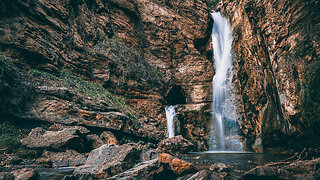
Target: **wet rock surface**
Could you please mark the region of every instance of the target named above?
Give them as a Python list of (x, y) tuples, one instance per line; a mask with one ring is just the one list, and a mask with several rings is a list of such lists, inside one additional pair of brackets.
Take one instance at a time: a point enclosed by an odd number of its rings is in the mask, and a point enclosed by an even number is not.
[(239, 107), (238, 111), (241, 113), (240, 126), (247, 140), (248, 148), (252, 148), (257, 152), (269, 151), (274, 152), (289, 148), (301, 150), (299, 145), (313, 147), (319, 146), (319, 131), (313, 128), (319, 127), (319, 121), (314, 119), (319, 119), (319, 109), (315, 110), (314, 102), (319, 102), (319, 100), (312, 98), (308, 100), (308, 89), (312, 86), (313, 97), (319, 96), (319, 89), (311, 85), (317, 81), (318, 75), (313, 71), (319, 68), (318, 62), (320, 54), (319, 37), (319, 30), (320, 19), (318, 15), (319, 3), (315, 0), (306, 2), (302, 1), (273, 0), (269, 1), (265, 0), (257, 2), (250, 0), (243, 0), (231, 1), (227, 0), (217, 5), (217, 10), (221, 12), (228, 18), (233, 30), (234, 76), (233, 81), (235, 89), (235, 94)]

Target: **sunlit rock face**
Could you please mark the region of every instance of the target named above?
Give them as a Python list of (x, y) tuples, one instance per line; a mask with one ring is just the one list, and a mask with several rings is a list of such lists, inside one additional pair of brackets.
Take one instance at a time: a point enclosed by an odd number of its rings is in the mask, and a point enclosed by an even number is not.
[[(187, 107), (183, 113), (198, 114), (194, 116), (180, 116), (181, 126), (181, 133), (188, 139), (199, 144), (198, 148), (203, 150), (207, 148), (206, 140), (208, 132), (207, 125), (208, 119), (204, 112), (210, 108), (211, 98), (211, 82), (213, 74), (212, 60), (207, 58), (209, 41), (212, 22), (204, 0), (171, 0), (167, 1), (147, 0), (130, 1), (126, 0), (113, 0), (109, 1), (93, 0), (77, 1), (71, 0), (37, 1), (0, 1), (0, 49), (9, 61), (13, 62), (13, 69), (5, 71), (6, 76), (2, 76), (1, 83), (1, 113), (8, 113), (11, 117), (15, 117), (68, 124), (82, 124), (88, 126), (111, 129), (123, 133), (158, 141), (166, 137), (165, 105), (180, 104)], [(136, 119), (130, 117), (119, 108), (80, 95), (76, 85), (70, 86), (41, 76), (32, 77), (26, 71), (36, 69), (58, 76), (63, 69), (71, 72), (87, 81), (99, 84), (116, 96), (121, 95), (132, 109), (132, 113), (136, 115)], [(168, 96), (175, 97), (179, 95), (178, 101), (173, 101)], [(29, 87), (31, 93), (20, 93)], [(200, 110), (195, 112), (191, 106), (196, 107)], [(173, 89), (180, 87), (178, 94)], [(9, 76), (17, 72), (18, 76)], [(190, 126), (194, 126), (190, 133)]]
[[(317, 129), (320, 122), (314, 119), (319, 119), (319, 111), (315, 106), (315, 102), (319, 102), (316, 94), (319, 94), (319, 84), (317, 87), (315, 77), (320, 76), (314, 71), (319, 69), (318, 64), (320, 53), (319, 41), (320, 23), (318, 14), (320, 7), (319, 2), (315, 0), (309, 1), (288, 1), (284, 0), (276, 1), (264, 1), (243, 0), (231, 1), (227, 0), (222, 3), (218, 4), (217, 9), (227, 16), (231, 23), (234, 39), (233, 43), (234, 61), (234, 84), (238, 91), (236, 94), (240, 101), (239, 105), (243, 115), (241, 123), (241, 128), (247, 138), (247, 146), (259, 152), (273, 147), (296, 148), (306, 145), (316, 145), (316, 140), (319, 136)], [(313, 91), (309, 93), (308, 87), (312, 87)], [(308, 99), (311, 94), (315, 98)]]

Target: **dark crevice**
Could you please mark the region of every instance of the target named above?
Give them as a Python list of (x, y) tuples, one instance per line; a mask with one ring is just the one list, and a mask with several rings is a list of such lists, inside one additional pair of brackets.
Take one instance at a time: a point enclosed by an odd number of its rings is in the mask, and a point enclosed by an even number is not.
[(165, 99), (168, 105), (185, 104), (186, 104), (186, 98), (184, 94), (183, 89), (182, 90), (181, 86), (173, 86), (169, 91), (166, 96)]

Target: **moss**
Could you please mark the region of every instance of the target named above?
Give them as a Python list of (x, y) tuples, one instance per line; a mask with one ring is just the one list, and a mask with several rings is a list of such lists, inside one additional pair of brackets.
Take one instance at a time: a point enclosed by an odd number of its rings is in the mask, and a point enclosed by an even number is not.
[(309, 65), (307, 69), (305, 81), (303, 84), (303, 90), (301, 98), (301, 100), (303, 111), (302, 115), (304, 123), (308, 128), (319, 135), (320, 135), (319, 131), (320, 125), (320, 80), (319, 82), (320, 76), (320, 61), (315, 61)]

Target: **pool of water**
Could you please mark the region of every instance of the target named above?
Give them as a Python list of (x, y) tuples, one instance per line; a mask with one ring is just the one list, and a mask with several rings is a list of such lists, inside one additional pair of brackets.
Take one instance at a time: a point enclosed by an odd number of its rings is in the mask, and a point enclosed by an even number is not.
[(64, 167), (62, 168), (58, 168), (42, 169), (38, 169), (38, 171), (40, 175), (40, 180), (61, 180), (64, 176), (69, 175), (71, 175), (75, 168), (71, 167)]
[(201, 169), (208, 169), (213, 164), (218, 162), (226, 164), (229, 167), (236, 172), (242, 173), (247, 171), (257, 166), (266, 164), (274, 162), (278, 162), (289, 158), (291, 155), (279, 154), (274, 154), (256, 153), (250, 152), (230, 151), (208, 151), (204, 152), (191, 153), (181, 158), (192, 163), (197, 167)]

